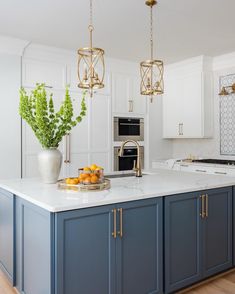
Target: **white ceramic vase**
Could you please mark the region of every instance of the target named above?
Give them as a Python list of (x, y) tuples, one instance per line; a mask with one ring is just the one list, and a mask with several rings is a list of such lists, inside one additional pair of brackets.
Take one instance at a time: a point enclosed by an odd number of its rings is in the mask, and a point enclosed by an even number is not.
[(43, 182), (48, 184), (52, 184), (57, 182), (60, 173), (62, 160), (62, 155), (60, 151), (58, 149), (54, 148), (49, 148), (51, 149), (45, 149), (41, 151), (38, 155), (38, 166), (41, 177)]

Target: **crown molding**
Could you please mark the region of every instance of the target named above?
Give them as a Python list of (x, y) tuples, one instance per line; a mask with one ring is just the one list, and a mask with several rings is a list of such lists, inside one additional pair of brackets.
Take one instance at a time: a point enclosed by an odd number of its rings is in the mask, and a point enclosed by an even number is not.
[(235, 52), (231, 52), (231, 53), (226, 54), (214, 57), (213, 60), (213, 71), (218, 71), (226, 69), (234, 68), (235, 66)]
[(30, 42), (26, 40), (23, 40), (0, 35), (0, 53), (8, 54), (13, 55), (17, 55), (22, 56), (24, 52), (25, 47), (27, 47)]

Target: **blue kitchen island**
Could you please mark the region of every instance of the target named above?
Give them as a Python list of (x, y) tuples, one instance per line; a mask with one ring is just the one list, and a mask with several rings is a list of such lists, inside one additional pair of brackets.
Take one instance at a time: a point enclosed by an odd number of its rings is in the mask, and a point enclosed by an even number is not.
[(235, 245), (233, 241), (234, 214), (233, 187), (235, 179), (231, 177), (197, 174), (163, 170), (158, 170), (153, 174), (146, 175), (141, 178), (127, 178), (111, 179), (111, 190), (99, 192), (79, 192), (58, 190), (57, 185), (46, 185), (35, 179), (11, 180), (0, 181), (0, 264), (3, 271), (20, 294), (145, 294), (172, 293), (234, 267), (233, 254)]

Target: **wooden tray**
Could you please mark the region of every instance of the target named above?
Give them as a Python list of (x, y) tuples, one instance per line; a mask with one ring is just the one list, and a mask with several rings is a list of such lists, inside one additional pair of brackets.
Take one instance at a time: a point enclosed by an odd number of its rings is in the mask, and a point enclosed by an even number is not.
[(58, 181), (58, 188), (61, 189), (73, 191), (82, 192), (100, 191), (110, 189), (111, 185), (110, 184), (110, 180), (105, 178), (103, 183), (91, 184), (79, 184), (75, 185), (71, 184), (66, 184), (65, 179), (62, 179)]

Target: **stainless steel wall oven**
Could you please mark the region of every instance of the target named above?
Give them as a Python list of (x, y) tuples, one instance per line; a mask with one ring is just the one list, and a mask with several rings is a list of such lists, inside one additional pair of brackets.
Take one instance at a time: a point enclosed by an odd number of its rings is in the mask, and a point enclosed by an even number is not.
[[(122, 157), (117, 156), (119, 155), (119, 153), (120, 147), (114, 147), (114, 171), (121, 171), (128, 170), (132, 170), (134, 165), (134, 161), (137, 160), (137, 148), (134, 146), (128, 146), (124, 147), (124, 152)], [(140, 147), (141, 167), (144, 168), (144, 147), (142, 146)]]

